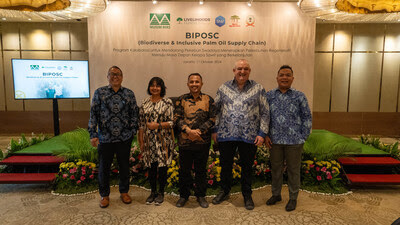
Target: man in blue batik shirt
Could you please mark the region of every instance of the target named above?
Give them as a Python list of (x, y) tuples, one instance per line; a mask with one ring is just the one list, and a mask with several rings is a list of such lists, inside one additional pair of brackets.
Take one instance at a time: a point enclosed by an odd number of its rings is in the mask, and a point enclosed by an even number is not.
[(133, 138), (138, 128), (138, 108), (134, 93), (129, 89), (121, 86), (123, 75), (121, 70), (118, 66), (113, 66), (109, 69), (107, 78), (110, 85), (98, 88), (95, 92), (92, 100), (89, 124), (88, 123), (91, 145), (98, 148), (99, 164), (99, 190), (101, 198), (100, 207), (105, 209), (109, 204), (110, 185), (109, 187), (110, 169), (115, 153), (118, 161), (120, 178), (119, 185), (120, 197), (123, 202), (127, 204), (131, 203), (131, 199), (128, 194), (129, 188), (129, 167), (130, 149)]
[(311, 114), (306, 97), (303, 93), (292, 88), (291, 85), (294, 79), (293, 75), (293, 71), (291, 67), (287, 65), (282, 65), (278, 71), (277, 78), (278, 88), (272, 90), (266, 93), (270, 109), (270, 122), (269, 133), (265, 140), (266, 145), (270, 148), (270, 155), (272, 178), (272, 197), (265, 203), (268, 205), (273, 205), (277, 202), (282, 200), (281, 195), (284, 161), (286, 161), (288, 176), (289, 200), (285, 208), (288, 211), (293, 211), (296, 207), (298, 194), (300, 186), (300, 175), (301, 157), (303, 149), (303, 145), (310, 133), (312, 125), (312, 119)]
[(211, 134), (214, 142), (218, 142), (219, 146), (221, 167), (221, 192), (212, 200), (213, 204), (218, 204), (229, 198), (229, 193), (231, 189), (233, 160), (237, 149), (240, 157), (241, 175), (241, 185), (245, 208), (249, 210), (254, 209), (254, 203), (251, 196), (252, 192), (251, 188), (252, 180), (252, 168), (257, 148), (264, 143), (264, 138), (268, 132), (269, 112), (265, 89), (259, 84), (252, 80), (248, 80), (251, 70), (248, 60), (242, 59), (236, 62), (233, 70), (234, 76), (233, 80), (228, 81), (219, 87), (215, 100), (215, 104), (217, 113), (215, 129), (216, 133)]

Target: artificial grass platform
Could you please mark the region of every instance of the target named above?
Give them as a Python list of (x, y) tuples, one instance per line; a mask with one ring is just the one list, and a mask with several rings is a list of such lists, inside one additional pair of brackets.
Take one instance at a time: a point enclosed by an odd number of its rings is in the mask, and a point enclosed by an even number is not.
[[(51, 154), (55, 151), (66, 151), (70, 149), (70, 148), (67, 143), (63, 137), (63, 135), (59, 135), (61, 136), (56, 136), (48, 140), (42, 142), (23, 149), (14, 153), (15, 154)], [(70, 132), (74, 132), (76, 131), (72, 131)]]
[(310, 154), (317, 158), (317, 160), (321, 160), (336, 158), (335, 155), (339, 156), (342, 155), (388, 155), (388, 153), (379, 149), (364, 144), (356, 140), (354, 140), (326, 130), (322, 130), (314, 129), (306, 141), (304, 145), (304, 154)]
[[(346, 151), (346, 154), (353, 155), (370, 155), (368, 154), (377, 155), (386, 155), (389, 153), (375, 148), (371, 146), (365, 145), (358, 141), (325, 130), (317, 130), (312, 130), (312, 132), (304, 145), (305, 153), (310, 152), (314, 154), (320, 154), (322, 158), (326, 153), (326, 149), (331, 149), (336, 151), (333, 152), (337, 152), (337, 149), (342, 149)], [(77, 129), (52, 138), (51, 139), (15, 152), (15, 154), (51, 154), (55, 152), (62, 152), (66, 151), (71, 150), (71, 145), (65, 137), (66, 136), (71, 136), (77, 133), (86, 132), (85, 137), (87, 134), (87, 143), (84, 143), (90, 145), (88, 132), (81, 129)], [(321, 152), (314, 152), (319, 151)]]

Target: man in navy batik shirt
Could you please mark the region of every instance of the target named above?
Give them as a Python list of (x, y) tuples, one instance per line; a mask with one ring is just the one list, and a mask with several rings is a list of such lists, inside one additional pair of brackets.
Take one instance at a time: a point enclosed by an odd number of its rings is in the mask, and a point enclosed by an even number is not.
[(90, 134), (90, 140), (93, 147), (98, 147), (99, 165), (99, 190), (101, 198), (100, 207), (105, 209), (109, 204), (110, 185), (109, 187), (110, 168), (115, 154), (118, 160), (120, 181), (119, 184), (120, 197), (123, 202), (127, 204), (131, 203), (131, 199), (128, 194), (129, 188), (129, 165), (130, 149), (133, 138), (138, 128), (138, 108), (134, 93), (129, 89), (121, 86), (123, 75), (121, 70), (118, 66), (113, 66), (109, 69), (107, 77), (109, 82), (108, 86), (101, 87), (96, 90), (93, 97), (91, 107), (90, 118), (88, 126), (88, 130)]
[(298, 194), (300, 186), (300, 175), (301, 157), (304, 143), (310, 133), (312, 125), (312, 119), (311, 114), (306, 97), (303, 93), (292, 88), (291, 85), (294, 79), (293, 75), (293, 71), (291, 67), (287, 65), (282, 65), (278, 71), (277, 78), (278, 88), (272, 90), (266, 93), (270, 109), (270, 124), (268, 136), (265, 139), (265, 143), (270, 149), (270, 155), (272, 175), (272, 197), (265, 203), (268, 205), (273, 205), (277, 202), (282, 200), (281, 195), (284, 161), (286, 161), (288, 176), (289, 196), (289, 200), (286, 206), (286, 211), (293, 211), (296, 207)]

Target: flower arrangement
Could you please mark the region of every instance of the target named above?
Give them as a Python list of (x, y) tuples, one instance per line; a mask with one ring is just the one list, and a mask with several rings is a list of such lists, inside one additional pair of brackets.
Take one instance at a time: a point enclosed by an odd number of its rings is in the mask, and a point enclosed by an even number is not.
[[(222, 168), (220, 164), (219, 152), (215, 151), (211, 148), (209, 151), (209, 158), (208, 158), (206, 175), (207, 183), (208, 187), (213, 188), (215, 189), (219, 187), (218, 183), (221, 181), (221, 172)], [(238, 156), (236, 155), (233, 160), (234, 162), (232, 166), (232, 179), (233, 177), (232, 183), (235, 184), (239, 182), (241, 177), (241, 168), (239, 164), (238, 166)]]
[(143, 165), (142, 159), (142, 155), (137, 145), (135, 144), (131, 147), (130, 154), (129, 162), (130, 168), (130, 172), (132, 179), (136, 179), (140, 177), (140, 174), (142, 174), (144, 166)]
[(253, 168), (254, 173), (257, 178), (259, 178), (263, 179), (267, 177), (268, 177), (270, 170), (269, 163), (270, 153), (269, 155), (269, 150), (266, 146), (262, 146), (257, 148), (256, 156), (254, 161)]
[(301, 171), (302, 173), (302, 183), (305, 185), (318, 185), (329, 186), (334, 189), (337, 185), (336, 183), (341, 179), (339, 175), (341, 167), (339, 163), (335, 160), (325, 161), (318, 161), (314, 160), (310, 160), (302, 161)]
[(172, 160), (171, 164), (170, 164), (168, 169), (167, 172), (167, 183), (168, 183), (167, 187), (172, 188), (170, 187), (177, 186), (178, 186), (179, 178), (179, 166), (176, 162), (176, 160)]
[[(129, 165), (130, 171), (130, 180), (134, 182), (136, 184), (141, 185), (145, 183), (147, 175), (145, 174), (144, 165), (141, 152), (136, 142), (133, 142), (133, 143), (130, 150)], [(110, 169), (111, 171), (111, 182), (117, 182), (119, 174), (119, 170), (118, 163), (116, 157), (115, 157), (112, 164)]]
[[(302, 182), (302, 188), (313, 191), (337, 193), (342, 193), (347, 191), (340, 179), (340, 165), (334, 160), (344, 152), (337, 149), (338, 154), (328, 154), (331, 144), (322, 151), (303, 153), (303, 160), (301, 172)], [(84, 184), (97, 178), (84, 177), (81, 181), (82, 173), (82, 165), (77, 165), (79, 160), (77, 161), (70, 160), (69, 164), (65, 163), (60, 168), (60, 173), (57, 178), (56, 189), (58, 193), (73, 193), (93, 190), (97, 188), (96, 182), (94, 182), (85, 189)], [(269, 150), (265, 147), (258, 147), (253, 163), (253, 174), (255, 177), (254, 187), (262, 186), (269, 182), (271, 178), (269, 163)], [(132, 146), (129, 159), (130, 165), (131, 183), (136, 185), (148, 187), (147, 172), (143, 166), (141, 153), (138, 147), (138, 142), (134, 140)], [(209, 189), (207, 191), (208, 194), (215, 194), (218, 188), (218, 184), (221, 180), (221, 169), (219, 152), (210, 149), (206, 170), (206, 176)], [(167, 192), (177, 192), (179, 180), (179, 152), (175, 152), (172, 163), (169, 166), (167, 172)], [(238, 164), (240, 158), (236, 155), (232, 169), (233, 185), (233, 189), (240, 190), (239, 185), (235, 185), (240, 182), (242, 168)], [(116, 160), (112, 167), (112, 178), (109, 182), (117, 184), (117, 177), (119, 173)], [(91, 160), (85, 155), (81, 154), (81, 164), (85, 161), (94, 163), (96, 162)], [(88, 138), (76, 139), (77, 142), (83, 141), (90, 143)], [(325, 138), (323, 142), (315, 140), (311, 143), (326, 143)], [(86, 129), (85, 132), (77, 132), (81, 135), (88, 135)], [(339, 142), (332, 139), (329, 143), (333, 144)], [(84, 173), (89, 175), (88, 168), (86, 168)], [(315, 149), (321, 145), (314, 145)], [(95, 165), (90, 169), (95, 170)], [(319, 132), (322, 136), (324, 132)]]
[(219, 158), (215, 159), (215, 160), (210, 156), (208, 160), (207, 173), (207, 182), (209, 187), (217, 186), (214, 184), (216, 184), (221, 181), (221, 176), (220, 178), (221, 170), (220, 162)]
[[(221, 168), (219, 156), (219, 152), (217, 152), (210, 148), (209, 155), (207, 165), (207, 169), (206, 174), (207, 184), (209, 188), (218, 188), (218, 184), (221, 180)], [(257, 149), (256, 155), (253, 166), (254, 175), (262, 180), (264, 180), (267, 175), (270, 171), (268, 164), (269, 156), (269, 152), (267, 148), (263, 146)], [(178, 186), (179, 178), (179, 167), (177, 157), (175, 159), (171, 164), (168, 169), (167, 174), (168, 178), (167, 179), (168, 187)], [(234, 158), (234, 162), (232, 168), (232, 172), (233, 184), (240, 182), (242, 168), (238, 163), (239, 159), (237, 154)]]
[(64, 162), (59, 165), (59, 172), (57, 176), (57, 183), (60, 188), (65, 187), (78, 187), (87, 184), (92, 184), (95, 179), (96, 164), (95, 163), (79, 160), (72, 162)]
[(232, 171), (233, 183), (236, 183), (234, 182), (240, 180), (241, 176), (241, 170), (242, 170), (240, 166), (235, 162), (233, 164)]

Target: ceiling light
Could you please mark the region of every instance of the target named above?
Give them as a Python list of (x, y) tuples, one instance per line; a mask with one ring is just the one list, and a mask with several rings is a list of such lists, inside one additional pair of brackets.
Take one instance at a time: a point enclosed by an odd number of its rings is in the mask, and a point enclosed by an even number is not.
[[(68, 4), (60, 8), (58, 4), (47, 4), (47, 2), (55, 2), (53, 1), (5, 1), (8, 5), (2, 5), (2, 8), (0, 8), (0, 18), (5, 18), (9, 21), (25, 21), (29, 19), (32, 21), (53, 21), (53, 19), (62, 20), (79, 19), (97, 14), (105, 10), (107, 6), (110, 2), (109, 0), (91, 0), (87, 1), (79, 0), (64, 0), (61, 2), (68, 2)], [(26, 11), (26, 8), (33, 9), (33, 11)], [(41, 4), (41, 6), (37, 8), (37, 4)]]
[(204, 1), (203, 0), (199, 0), (199, 4), (202, 5), (204, 4)]
[[(313, 17), (327, 20), (328, 21), (336, 21), (353, 23), (356, 22), (379, 22), (383, 23), (394, 22), (399, 22), (399, 18), (400, 12), (394, 12), (390, 13), (387, 9), (387, 12), (383, 11), (375, 12), (367, 14), (355, 13), (351, 13), (346, 11), (342, 11), (337, 8), (338, 1), (345, 1), (343, 0), (301, 0), (299, 7), (301, 11)], [(385, 6), (389, 4), (398, 4), (397, 1), (387, 0), (378, 1)], [(355, 3), (359, 1), (365, 3), (373, 1), (371, 0), (354, 0)], [(361, 9), (358, 11), (367, 11)], [(397, 9), (400, 7), (394, 7)], [(377, 6), (374, 7), (377, 8)]]
[(249, 0), (247, 3), (247, 4), (250, 8), (252, 5), (253, 0)]
[(157, 0), (153, 0), (152, 2), (154, 5), (158, 3), (158, 1)]

